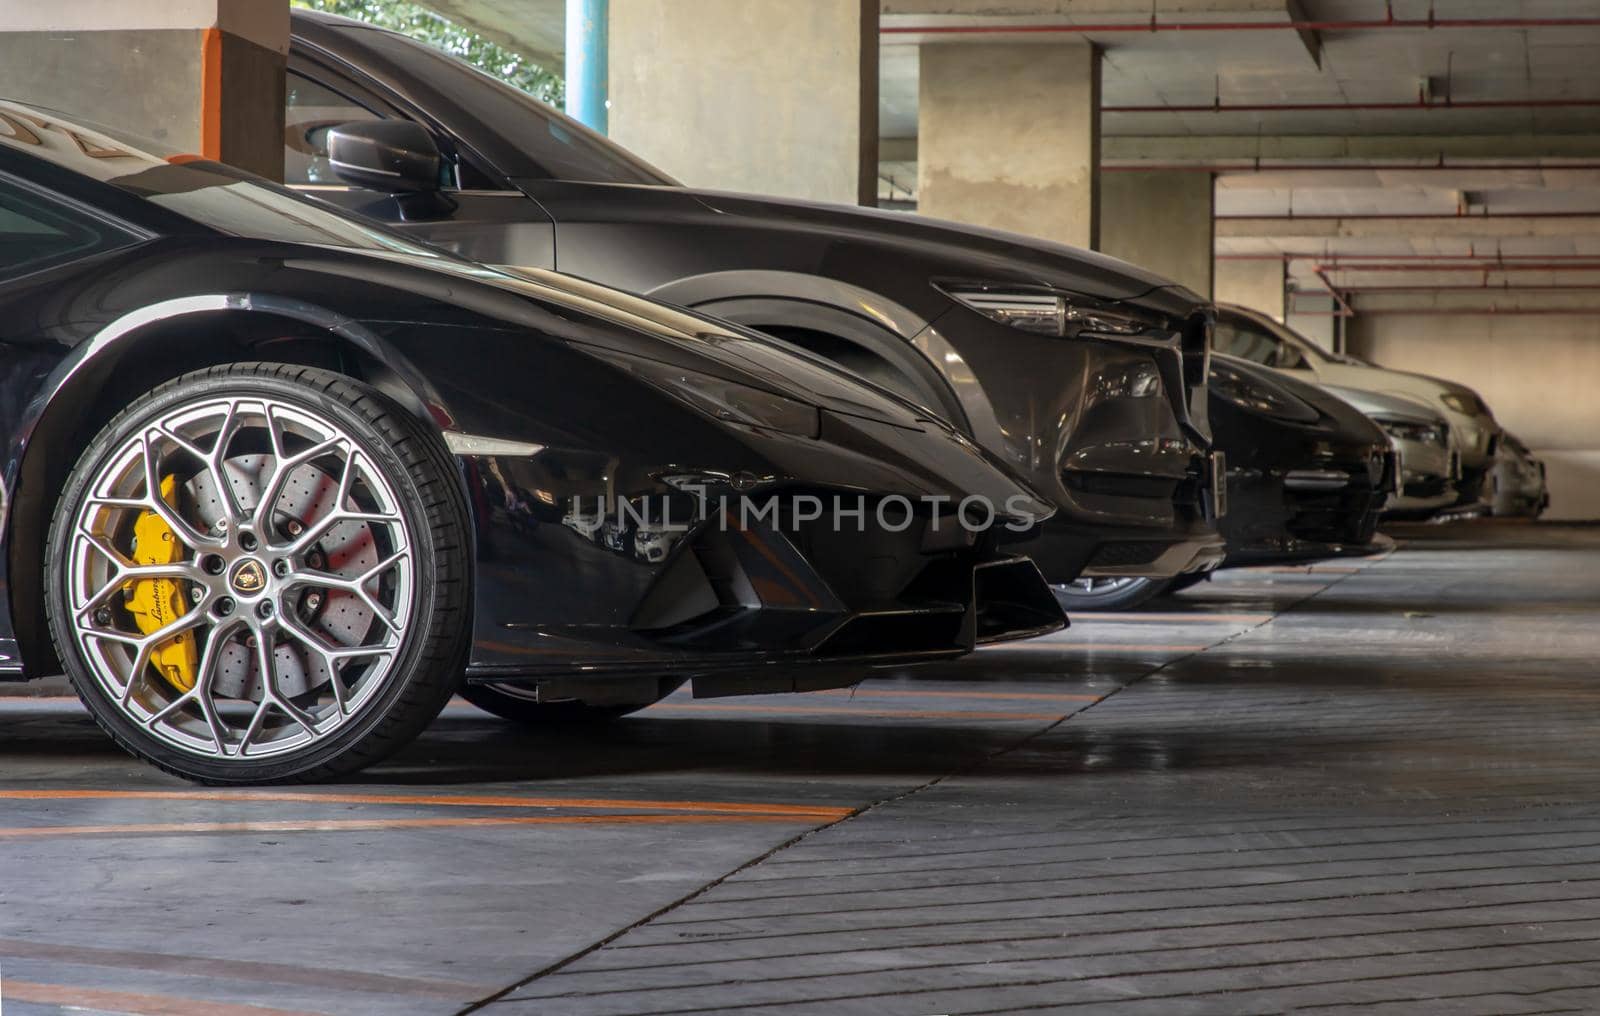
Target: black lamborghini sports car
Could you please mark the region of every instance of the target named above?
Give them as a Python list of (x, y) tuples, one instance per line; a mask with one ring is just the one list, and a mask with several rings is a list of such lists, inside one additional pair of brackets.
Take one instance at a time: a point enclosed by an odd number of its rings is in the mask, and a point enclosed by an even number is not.
[(1052, 631), (1065, 622), (1038, 570), (1002, 548), (1051, 512), (1031, 491), (949, 426), (820, 360), (719, 322), (544, 271), (508, 276), (240, 173), (31, 107), (0, 103), (0, 439), (6, 441), (0, 637), (5, 677), (23, 679), (66, 671), (89, 709), (118, 742), (157, 765), (191, 778), (228, 784), (329, 777), (368, 764), (419, 733), (458, 688), (479, 705), (519, 719), (613, 714), (648, 704), (688, 679), (701, 696), (853, 684), (868, 666), (957, 656), (984, 642)]

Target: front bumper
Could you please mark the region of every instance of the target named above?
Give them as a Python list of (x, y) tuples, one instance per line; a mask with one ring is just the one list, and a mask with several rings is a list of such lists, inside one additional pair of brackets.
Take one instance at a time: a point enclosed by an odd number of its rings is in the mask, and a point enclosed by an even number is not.
[[(709, 519), (665, 551), (637, 603), (615, 625), (544, 625), (503, 631), (492, 645), (479, 644), (468, 682), (531, 685), (552, 699), (576, 698), (616, 701), (620, 685), (638, 684), (640, 696), (664, 676), (693, 679), (696, 696), (764, 693), (844, 686), (861, 680), (866, 669), (958, 657), (979, 645), (1043, 634), (1063, 628), (1067, 622), (1038, 569), (1028, 559), (999, 552), (996, 532), (970, 533), (946, 520), (943, 532), (930, 529), (928, 518), (901, 532), (883, 531), (868, 517), (860, 531), (828, 521), (780, 517), (772, 520)], [(599, 533), (582, 536), (588, 554), (599, 552), (635, 567), (639, 550)], [(480, 568), (480, 581), (496, 582), (515, 578), (490, 564)], [(580, 536), (575, 526), (553, 534), (565, 542)]]
[(1377, 522), (1397, 482), (1397, 457), (1393, 451), (1373, 451), (1361, 455), (1332, 458), (1300, 469), (1276, 472), (1242, 470), (1230, 478), (1230, 500), (1234, 510), (1222, 522), (1228, 540), (1227, 566), (1367, 555), (1382, 548), (1375, 544)]
[(1011, 545), (1010, 549), (1032, 558), (1051, 584), (1064, 584), (1081, 577), (1134, 577), (1164, 579), (1211, 570), (1221, 565), (1226, 553), (1226, 540), (1218, 528), (1218, 514), (1226, 511), (1225, 459), (1218, 452), (1204, 458), (1194, 457), (1188, 478), (1175, 486), (1169, 497), (1174, 519), (1158, 529), (1086, 526), (1061, 513), (1037, 528), (1028, 541)]

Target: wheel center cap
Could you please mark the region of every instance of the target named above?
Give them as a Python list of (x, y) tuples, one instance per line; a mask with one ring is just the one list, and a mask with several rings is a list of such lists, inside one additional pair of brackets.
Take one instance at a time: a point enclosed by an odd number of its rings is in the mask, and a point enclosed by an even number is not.
[(267, 573), (262, 564), (253, 558), (245, 558), (238, 562), (230, 576), (230, 584), (237, 593), (248, 596), (261, 592), (267, 584)]

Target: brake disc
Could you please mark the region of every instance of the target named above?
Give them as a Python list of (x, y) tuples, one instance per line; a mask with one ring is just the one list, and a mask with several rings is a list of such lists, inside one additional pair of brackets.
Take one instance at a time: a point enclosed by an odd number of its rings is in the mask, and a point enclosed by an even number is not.
[[(325, 589), (303, 592), (296, 608), (299, 623), (338, 645), (358, 645), (370, 629), (376, 617), (359, 596), (337, 590)], [(289, 537), (301, 519), (320, 518), (330, 510), (340, 487), (336, 478), (312, 465), (300, 465), (289, 476), (273, 509), (273, 525)], [(375, 566), (380, 560), (370, 527), (362, 523), (340, 523), (329, 528), (306, 555), (310, 566), (335, 574), (357, 575)], [(259, 702), (262, 696), (259, 669), (253, 647), (243, 638), (229, 641), (218, 653), (212, 687), (218, 696)], [(274, 650), (274, 671), (279, 693), (291, 698), (327, 684), (330, 678), (326, 663), (295, 645), (281, 642)], [(264, 472), (270, 475), (270, 456), (248, 455), (226, 459), (222, 465), (235, 502), (244, 511), (253, 512), (259, 503)], [(225, 517), (225, 507), (209, 473), (201, 471), (185, 484), (184, 491), (194, 516), (205, 529), (215, 529)]]

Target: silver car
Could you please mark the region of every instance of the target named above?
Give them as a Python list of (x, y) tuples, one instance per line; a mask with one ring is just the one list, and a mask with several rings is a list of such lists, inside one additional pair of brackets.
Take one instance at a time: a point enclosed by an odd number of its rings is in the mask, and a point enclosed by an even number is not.
[(1460, 497), (1458, 483), (1461, 473), (1460, 452), (1444, 414), (1410, 399), (1333, 385), (1322, 385), (1324, 389), (1347, 402), (1374, 421), (1388, 435), (1397, 455), (1398, 490), (1385, 512), (1386, 518), (1425, 519), (1457, 506)]

